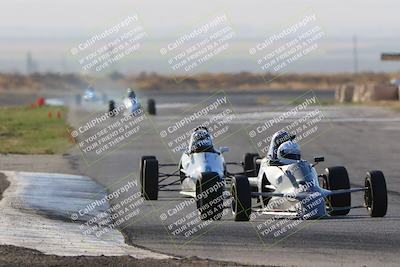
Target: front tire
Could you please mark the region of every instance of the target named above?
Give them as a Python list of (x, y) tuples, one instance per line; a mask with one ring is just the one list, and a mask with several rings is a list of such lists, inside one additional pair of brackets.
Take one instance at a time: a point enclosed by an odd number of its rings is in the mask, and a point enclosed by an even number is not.
[(380, 171), (375, 170), (367, 173), (367, 177), (365, 179), (365, 187), (367, 188), (364, 195), (365, 205), (371, 217), (385, 217), (387, 210), (387, 189), (384, 174)]
[(143, 171), (142, 190), (142, 194), (146, 201), (147, 200), (157, 200), (158, 198), (158, 161), (155, 159), (152, 158), (148, 159), (144, 159), (143, 164)]
[[(327, 174), (323, 175), (324, 183), (324, 188), (328, 190), (350, 189), (350, 182), (346, 168), (342, 166), (337, 166), (324, 169)], [(351, 206), (351, 193), (346, 193), (342, 194), (335, 195), (328, 197), (328, 201), (330, 202), (330, 206), (334, 209), (334, 208), (338, 208), (341, 210), (333, 210), (328, 213), (332, 216), (345, 215), (349, 213), (350, 209), (345, 208)]]
[(232, 200), (231, 209), (232, 207), (232, 213), (235, 221), (249, 221), (251, 212), (251, 191), (249, 182), (247, 177), (239, 175), (232, 178), (231, 194)]
[[(223, 182), (219, 177), (218, 173), (212, 172), (207, 173), (203, 173), (201, 178), (197, 184), (196, 189), (196, 200), (197, 208), (199, 211), (201, 220), (221, 220), (223, 213), (223, 193), (224, 187)], [(201, 197), (198, 196), (201, 195)]]

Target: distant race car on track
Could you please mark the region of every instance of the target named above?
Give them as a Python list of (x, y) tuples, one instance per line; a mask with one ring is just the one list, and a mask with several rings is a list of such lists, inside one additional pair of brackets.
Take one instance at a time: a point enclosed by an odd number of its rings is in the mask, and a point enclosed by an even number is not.
[(92, 86), (88, 86), (84, 91), (83, 96), (83, 100), (86, 102), (95, 102), (106, 103), (107, 96), (103, 93), (101, 94), (96, 91)]
[[(137, 97), (135, 93), (132, 89), (128, 88), (126, 97), (124, 97), (121, 104), (124, 108), (124, 115), (127, 116), (131, 114), (133, 114), (142, 107), (142, 105)], [(154, 99), (148, 99), (147, 108), (148, 113), (151, 115), (156, 115), (156, 104)], [(116, 103), (113, 99), (109, 101), (109, 106), (108, 110), (112, 113), (117, 108)]]

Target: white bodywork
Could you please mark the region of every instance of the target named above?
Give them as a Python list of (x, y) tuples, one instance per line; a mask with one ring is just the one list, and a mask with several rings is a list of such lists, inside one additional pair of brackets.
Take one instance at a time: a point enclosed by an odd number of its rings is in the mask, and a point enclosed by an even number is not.
[(212, 172), (217, 173), (221, 180), (225, 180), (225, 161), (220, 151), (216, 150), (215, 152), (206, 152), (194, 153), (184, 152), (181, 158), (179, 166), (180, 166), (181, 179), (182, 191), (179, 193), (190, 196), (195, 197), (196, 191), (196, 185), (197, 181), (201, 178), (202, 173), (208, 172)]
[(105, 100), (105, 96), (104, 94), (100, 95), (99, 92), (98, 94), (94, 88), (86, 88), (83, 95), (83, 100), (87, 102), (94, 102), (92, 103), (99, 102), (104, 102)]
[[(253, 184), (257, 183), (258, 192), (261, 205), (261, 210), (265, 213), (285, 212), (289, 215), (297, 215), (310, 218), (318, 218), (326, 215), (326, 207), (324, 197), (330, 194), (328, 190), (322, 189), (319, 184), (318, 175), (314, 167), (306, 161), (300, 160), (293, 164), (278, 166), (269, 166), (267, 158), (261, 159), (261, 164), (258, 176), (250, 179), (253, 180)], [(268, 202), (264, 200), (269, 199)]]
[(136, 97), (132, 98), (127, 97), (123, 99), (123, 104), (126, 109), (124, 112), (124, 115), (127, 116), (131, 115), (133, 113), (141, 108), (141, 104), (140, 103)]

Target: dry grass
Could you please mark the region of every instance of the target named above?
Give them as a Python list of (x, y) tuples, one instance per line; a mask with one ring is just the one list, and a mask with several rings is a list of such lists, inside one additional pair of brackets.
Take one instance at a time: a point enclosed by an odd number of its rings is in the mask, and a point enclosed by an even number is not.
[[(24, 106), (6, 107), (0, 108), (0, 153), (27, 154), (55, 154), (64, 153), (72, 144), (69, 138), (68, 129), (69, 127), (65, 120), (66, 112), (66, 108), (56, 107), (52, 107), (46, 106), (34, 109)], [(62, 115), (60, 120), (56, 115), (58, 111)], [(48, 118), (49, 111), (52, 115), (52, 118)]]

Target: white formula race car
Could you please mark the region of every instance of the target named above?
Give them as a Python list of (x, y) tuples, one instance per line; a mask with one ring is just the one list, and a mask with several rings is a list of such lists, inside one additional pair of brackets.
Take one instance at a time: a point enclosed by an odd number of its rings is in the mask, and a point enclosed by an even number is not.
[[(221, 219), (224, 206), (223, 199), (228, 197), (224, 192), (228, 192), (227, 182), (233, 177), (226, 170), (226, 163), (222, 154), (229, 150), (225, 146), (218, 149), (214, 148), (212, 138), (207, 129), (203, 127), (199, 127), (194, 130), (191, 136), (188, 149), (185, 149), (178, 164), (159, 164), (155, 156), (143, 156), (141, 160), (141, 167), (140, 174), (142, 195), (147, 200), (157, 200), (159, 191), (179, 191), (180, 194), (192, 197), (196, 199), (196, 203), (201, 219), (206, 220), (210, 219), (215, 220)], [(176, 171), (172, 173), (162, 173), (160, 168), (171, 166), (178, 167)], [(169, 189), (170, 186), (180, 186), (180, 189)], [(172, 177), (176, 178), (172, 181), (167, 181)]]
[[(114, 100), (110, 100), (108, 110), (110, 114), (115, 114), (120, 111), (121, 107), (122, 107), (124, 116), (128, 116), (132, 114), (137, 114), (138, 112), (142, 107), (142, 105), (136, 95), (134, 91), (128, 88), (126, 97), (123, 98), (122, 102), (118, 107)], [(148, 99), (147, 106), (147, 110), (150, 115), (156, 115), (156, 104), (154, 99)]]
[[(386, 215), (387, 207), (387, 192), (385, 178), (381, 171), (375, 170), (367, 172), (364, 187), (350, 188), (349, 176), (345, 167), (339, 166), (326, 168), (324, 173), (318, 175), (314, 167), (319, 162), (324, 161), (324, 157), (316, 157), (314, 165), (301, 159), (300, 147), (293, 141), (295, 137), (286, 132), (277, 132), (272, 139), (268, 156), (261, 159), (257, 154), (246, 153), (244, 161), (244, 175), (237, 176), (232, 181), (231, 192), (232, 200), (232, 210), (235, 220), (242, 221), (248, 221), (252, 210), (263, 214), (286, 215), (304, 219), (318, 219), (326, 216), (347, 215), (352, 208), (366, 208), (372, 217), (382, 217)], [(355, 206), (351, 206), (351, 196), (352, 192), (364, 192), (364, 204)], [(252, 205), (252, 199), (256, 199), (256, 204)]]
[(77, 105), (81, 105), (82, 103), (82, 98), (85, 103), (89, 103), (102, 104), (106, 103), (107, 99), (107, 95), (105, 93), (101, 93), (96, 91), (95, 88), (90, 85), (83, 91), (83, 94), (77, 94), (75, 97), (75, 101)]

